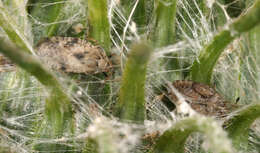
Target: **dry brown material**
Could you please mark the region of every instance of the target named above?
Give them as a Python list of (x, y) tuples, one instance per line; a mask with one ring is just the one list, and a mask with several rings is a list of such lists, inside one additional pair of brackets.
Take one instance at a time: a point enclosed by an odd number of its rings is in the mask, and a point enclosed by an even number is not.
[(0, 54), (0, 72), (9, 72), (14, 70), (15, 68), (14, 64), (5, 57), (4, 56)]
[(101, 47), (93, 45), (87, 41), (78, 38), (68, 37), (60, 37), (56, 36), (58, 37), (53, 37), (42, 41), (37, 45), (36, 50), (39, 57), (46, 65), (52, 69), (61, 71), (65, 72), (78, 73), (90, 74), (94, 74), (102, 72), (109, 72), (111, 68), (111, 64), (104, 51)]
[[(199, 113), (209, 116), (214, 116), (218, 118), (224, 117), (225, 116), (232, 111), (235, 107), (235, 105), (230, 103), (230, 102), (225, 101), (219, 93), (217, 93), (215, 89), (209, 86), (204, 84), (186, 80), (177, 80), (172, 84), (183, 96), (193, 109)], [(171, 100), (176, 101), (178, 100), (175, 94), (171, 91), (169, 91), (167, 95), (170, 99)]]

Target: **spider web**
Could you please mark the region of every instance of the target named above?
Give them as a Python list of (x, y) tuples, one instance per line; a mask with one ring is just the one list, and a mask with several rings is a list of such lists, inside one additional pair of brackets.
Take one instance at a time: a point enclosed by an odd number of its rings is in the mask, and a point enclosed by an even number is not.
[[(118, 151), (123, 153), (126, 152), (145, 150), (145, 146), (139, 143), (138, 139), (145, 133), (152, 133), (156, 131), (162, 132), (169, 127), (169, 122), (173, 122), (179, 119), (161, 102), (159, 97), (162, 87), (166, 84), (165, 80), (171, 81), (184, 79), (184, 72), (189, 70), (194, 60), (198, 60), (198, 56), (203, 47), (211, 41), (215, 34), (223, 28), (234, 19), (235, 14), (229, 14), (228, 10), (232, 8), (241, 12), (248, 10), (241, 10), (235, 5), (239, 0), (233, 2), (208, 0), (207, 17), (199, 4), (199, 0), (179, 0), (176, 22), (176, 43), (160, 48), (155, 48), (154, 53), (149, 64), (146, 87), (146, 100), (149, 120), (147, 120), (145, 126), (136, 125), (118, 122), (112, 115), (109, 109), (113, 103), (117, 102), (117, 96), (120, 86), (120, 78), (128, 52), (132, 42), (137, 41), (145, 34), (140, 34), (138, 28), (142, 28), (149, 32), (150, 25), (143, 27), (137, 27), (133, 19), (133, 14), (139, 1), (133, 1), (127, 8), (121, 7), (120, 0), (110, 0), (108, 7), (108, 16), (111, 27), (111, 40), (113, 45), (112, 52), (119, 56), (120, 64), (114, 66), (116, 70), (114, 78), (105, 78), (98, 75), (90, 75), (86, 77), (80, 75), (73, 79), (64, 74), (57, 74), (67, 92), (73, 100), (73, 104), (77, 110), (75, 116), (75, 136), (65, 133), (62, 138), (55, 139), (48, 137), (35, 137), (39, 127), (38, 123), (47, 129), (41, 131), (43, 136), (48, 133), (48, 125), (43, 121), (44, 117), (44, 105), (45, 99), (48, 95), (43, 86), (38, 83), (37, 80), (18, 68), (13, 72), (0, 73), (0, 108), (1, 112), (0, 129), (0, 152), (22, 152), (26, 153), (37, 152), (81, 152), (84, 147), (84, 140), (89, 136), (96, 137), (95, 133), (107, 131), (111, 132), (115, 138), (113, 144), (116, 144)], [(233, 103), (239, 99), (238, 104), (245, 105), (253, 102), (259, 99), (259, 61), (258, 46), (250, 47), (246, 39), (246, 35), (242, 35), (227, 47), (222, 55), (214, 71), (213, 81), (217, 90), (224, 98)], [(60, 20), (50, 23), (43, 22), (26, 13), (17, 15), (16, 11), (20, 12), (21, 5), (8, 8), (9, 12), (13, 17), (20, 29), (25, 29), (23, 32), (27, 37), (32, 46), (43, 37), (42, 29), (54, 24), (59, 24), (58, 35), (63, 35), (67, 36), (67, 32), (73, 30), (80, 25), (85, 26), (86, 22), (86, 9), (83, 4), (83, 0), (71, 0), (49, 3), (42, 3), (42, 9), (49, 6), (54, 6), (64, 2), (65, 5)], [(249, 139), (252, 145), (250, 153), (257, 152), (257, 144), (259, 147), (260, 128), (259, 119), (254, 125)], [(186, 146), (188, 152), (201, 152), (202, 135), (194, 134), (189, 140)], [(167, 67), (172, 60), (177, 60), (179, 64), (178, 68)], [(101, 93), (107, 85), (111, 86), (108, 92)], [(149, 5), (147, 11), (151, 11), (154, 7)], [(0, 36), (5, 37), (4, 31), (1, 31)], [(28, 0), (23, 0), (23, 8)], [(95, 88), (99, 87), (95, 92), (90, 92)], [(125, 9), (130, 10), (127, 16)], [(150, 4), (153, 4), (154, 0), (149, 0)], [(147, 20), (152, 18), (152, 12)], [(167, 61), (162, 65), (161, 60)], [(222, 21), (217, 19), (221, 17)], [(106, 101), (103, 99), (110, 99)]]

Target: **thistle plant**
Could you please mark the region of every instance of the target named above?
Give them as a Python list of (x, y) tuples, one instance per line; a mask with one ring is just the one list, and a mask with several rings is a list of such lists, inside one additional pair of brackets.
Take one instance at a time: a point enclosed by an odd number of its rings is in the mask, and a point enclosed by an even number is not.
[[(37, 0), (0, 0), (0, 7), (0, 112), (0, 153), (22, 152), (26, 153), (41, 152), (88, 153), (125, 153), (129, 152), (170, 153), (202, 152), (229, 153), (245, 152), (256, 153), (260, 150), (260, 117), (259, 91), (260, 15), (260, 0), (136, 0), (132, 1), (122, 0), (66, 0)], [(205, 109), (204, 105), (195, 109), (191, 103), (196, 102), (188, 98), (187, 93), (183, 93), (170, 84), (177, 80), (189, 80), (205, 87), (193, 89), (198, 93), (204, 92), (205, 99), (214, 89), (225, 103), (224, 107), (231, 105), (237, 107), (221, 118), (202, 114), (197, 110)], [(67, 58), (51, 56), (47, 60), (53, 60), (60, 65), (58, 70), (51, 66), (37, 53), (39, 44), (46, 39), (65, 42), (57, 42), (52, 44), (51, 49), (74, 46), (80, 46), (65, 55), (61, 53), (56, 54)], [(78, 73), (70, 69), (68, 74), (67, 63), (73, 63), (76, 67), (81, 61), (91, 69), (94, 62), (95, 67), (109, 68), (103, 71), (88, 71), (100, 73)], [(91, 47), (85, 49), (80, 42), (89, 43), (97, 48), (102, 54), (92, 54)], [(109, 62), (103, 63), (94, 59), (101, 59), (98, 55), (102, 55)], [(78, 53), (86, 53), (89, 57), (85, 58), (83, 54)], [(69, 58), (70, 62), (62, 61)], [(169, 103), (164, 102), (166, 97)], [(87, 41), (77, 41), (81, 39)], [(56, 61), (61, 59), (61, 63)]]

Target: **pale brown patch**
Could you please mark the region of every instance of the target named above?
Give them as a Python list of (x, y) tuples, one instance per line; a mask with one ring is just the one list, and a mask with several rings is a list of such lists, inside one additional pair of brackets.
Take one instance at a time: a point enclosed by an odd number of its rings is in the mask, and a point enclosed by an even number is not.
[[(225, 116), (236, 106), (229, 102), (225, 101), (219, 93), (217, 93), (215, 89), (209, 86), (204, 84), (186, 80), (177, 80), (172, 84), (184, 97), (193, 109), (199, 113), (210, 116), (214, 116), (220, 118)], [(177, 98), (175, 94), (171, 92), (169, 92), (167, 96), (172, 100), (177, 102)]]
[(101, 47), (93, 45), (85, 40), (77, 38), (69, 37), (60, 37), (56, 36), (58, 37), (53, 37), (45, 40), (39, 43), (36, 48), (37, 54), (42, 61), (49, 67), (55, 70), (59, 70), (65, 72), (77, 73), (94, 74), (102, 72), (109, 72), (111, 69), (111, 65), (109, 60), (104, 51)]

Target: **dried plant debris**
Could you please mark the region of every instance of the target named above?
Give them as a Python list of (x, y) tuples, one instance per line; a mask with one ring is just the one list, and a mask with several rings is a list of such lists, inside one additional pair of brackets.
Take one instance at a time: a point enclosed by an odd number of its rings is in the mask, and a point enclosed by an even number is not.
[[(232, 104), (231, 103), (224, 100), (222, 96), (218, 93), (217, 93), (215, 89), (209, 86), (204, 84), (186, 80), (177, 80), (172, 84), (182, 95), (185, 99), (195, 111), (204, 115), (218, 117), (216, 118), (221, 118), (226, 116), (229, 113), (236, 108), (236, 105)], [(177, 101), (177, 98), (173, 91), (168, 90), (168, 94), (167, 92), (166, 95), (169, 99), (173, 101)]]
[(160, 132), (158, 130), (156, 131), (152, 131), (154, 132), (144, 134), (142, 137), (143, 143), (144, 143), (143, 145), (145, 146), (144, 149), (146, 152), (151, 149), (154, 144), (155, 146), (156, 141), (159, 137), (160, 136)]
[(14, 64), (9, 60), (7, 58), (0, 54), (0, 72), (9, 72), (14, 70), (15, 68)]
[(93, 45), (89, 42), (78, 38), (68, 37), (60, 37), (56, 36), (56, 37), (47, 38), (39, 43), (36, 48), (37, 54), (42, 61), (49, 67), (52, 69), (71, 73), (75, 73), (94, 74), (102, 72), (110, 72), (112, 67), (109, 60), (104, 51), (101, 47)]

